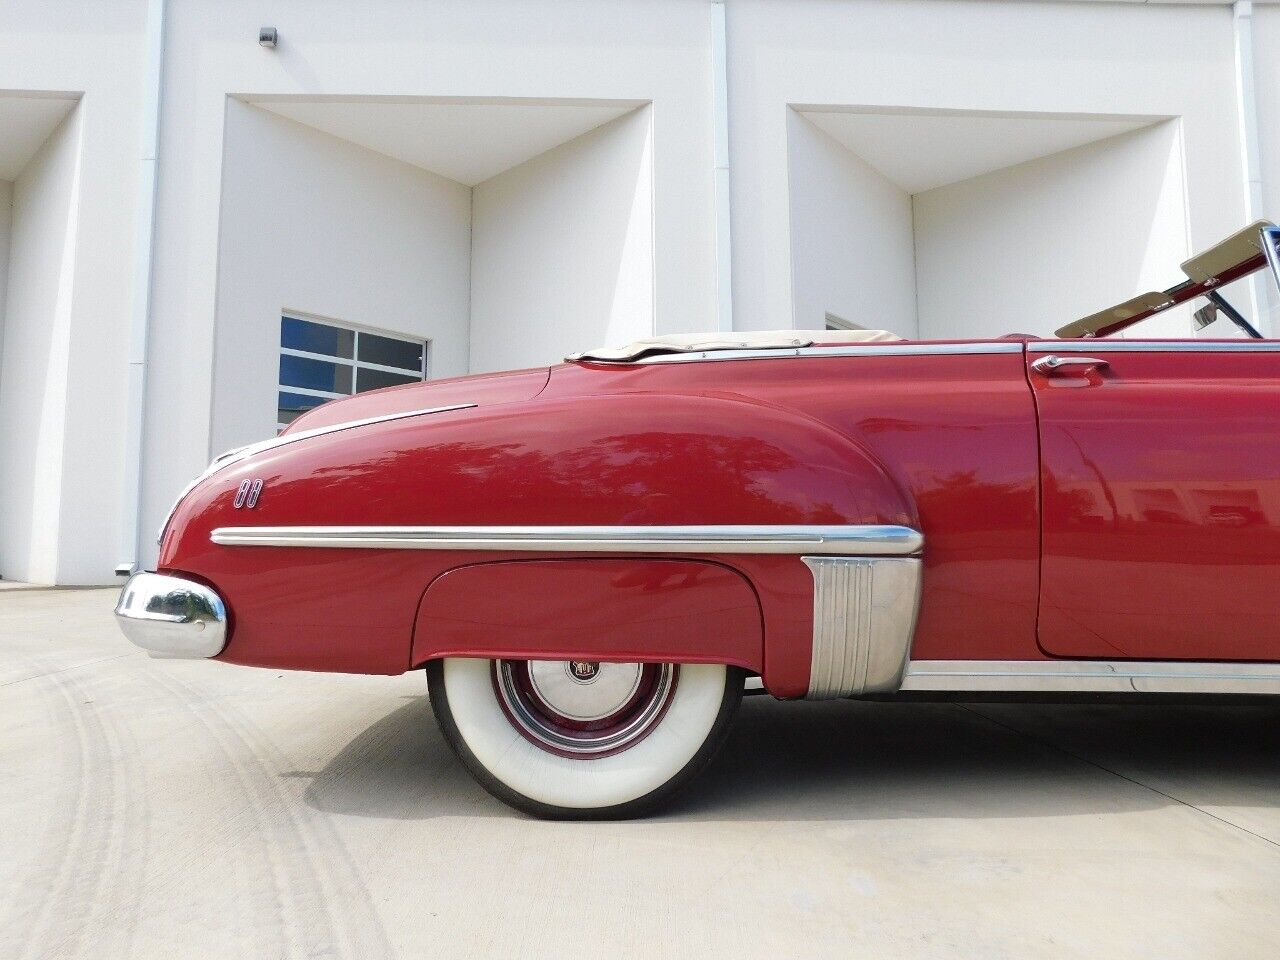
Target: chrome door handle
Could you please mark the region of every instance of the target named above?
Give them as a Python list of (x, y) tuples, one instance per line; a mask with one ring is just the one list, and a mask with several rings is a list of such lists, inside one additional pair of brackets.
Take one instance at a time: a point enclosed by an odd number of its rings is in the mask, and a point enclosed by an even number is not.
[(1031, 369), (1038, 373), (1047, 376), (1062, 367), (1067, 366), (1095, 367), (1104, 367), (1108, 365), (1108, 361), (1104, 359), (1087, 357), (1066, 357), (1054, 355), (1048, 355), (1031, 362)]

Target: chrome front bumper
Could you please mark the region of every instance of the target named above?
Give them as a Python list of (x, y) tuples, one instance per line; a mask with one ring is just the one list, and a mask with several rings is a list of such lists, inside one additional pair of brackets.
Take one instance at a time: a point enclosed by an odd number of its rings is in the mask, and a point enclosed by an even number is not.
[(126, 638), (156, 658), (210, 658), (220, 653), (226, 644), (227, 618), (225, 604), (215, 591), (200, 583), (164, 574), (141, 572), (132, 576), (124, 587), (114, 613)]

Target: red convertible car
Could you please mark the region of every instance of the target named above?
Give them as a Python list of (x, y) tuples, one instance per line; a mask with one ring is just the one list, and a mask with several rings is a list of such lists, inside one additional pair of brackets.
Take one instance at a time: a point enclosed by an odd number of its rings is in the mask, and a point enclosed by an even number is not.
[[(723, 739), (745, 687), (786, 699), (991, 695), (1280, 694), (1280, 341), (1262, 339), (1236, 304), (1269, 303), (1263, 277), (1280, 274), (1277, 228), (1260, 222), (1182, 265), (1187, 279), (1065, 326), (1053, 340), (1018, 335), (987, 341), (913, 342), (866, 330), (666, 337), (578, 355), (555, 367), (396, 387), (325, 404), (295, 420), (279, 437), (219, 456), (179, 498), (162, 531), (158, 570), (132, 576), (116, 609), (126, 636), (156, 656), (209, 658), (261, 667), (388, 674), (423, 668), (440, 729), (465, 765), (497, 797), (542, 817), (623, 817), (649, 810), (705, 765)], [(1180, 303), (1232, 335), (1177, 340), (1111, 336)]]

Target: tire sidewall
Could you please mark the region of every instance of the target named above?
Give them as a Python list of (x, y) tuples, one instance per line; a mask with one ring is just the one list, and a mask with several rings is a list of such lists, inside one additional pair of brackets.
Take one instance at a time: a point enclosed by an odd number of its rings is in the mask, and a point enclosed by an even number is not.
[(625, 819), (643, 815), (667, 800), (706, 765), (722, 745), (742, 696), (745, 670), (718, 664), (684, 664), (666, 713), (647, 737), (628, 749), (606, 757), (585, 759), (561, 757), (543, 750), (525, 739), (503, 712), (492, 682), (493, 660), (473, 658), (450, 658), (428, 662), (426, 670), (432, 707), (445, 739), (474, 777), (489, 793), (518, 809), (544, 819)]

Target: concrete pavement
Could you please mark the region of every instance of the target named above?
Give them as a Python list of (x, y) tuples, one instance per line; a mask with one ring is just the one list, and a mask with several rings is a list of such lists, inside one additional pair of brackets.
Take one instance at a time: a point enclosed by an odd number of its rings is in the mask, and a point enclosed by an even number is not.
[(664, 816), (633, 824), (551, 824), (528, 820), (489, 798), (460, 770), (435, 729), (420, 673), (397, 678), (330, 676), (149, 660), (120, 637), (109, 614), (115, 591), (19, 591), (0, 598), (0, 958), (481, 958), (782, 957), (907, 958), (1272, 958), (1280, 948), (1280, 707), (783, 704), (761, 697), (746, 701), (731, 741), (712, 769)]

